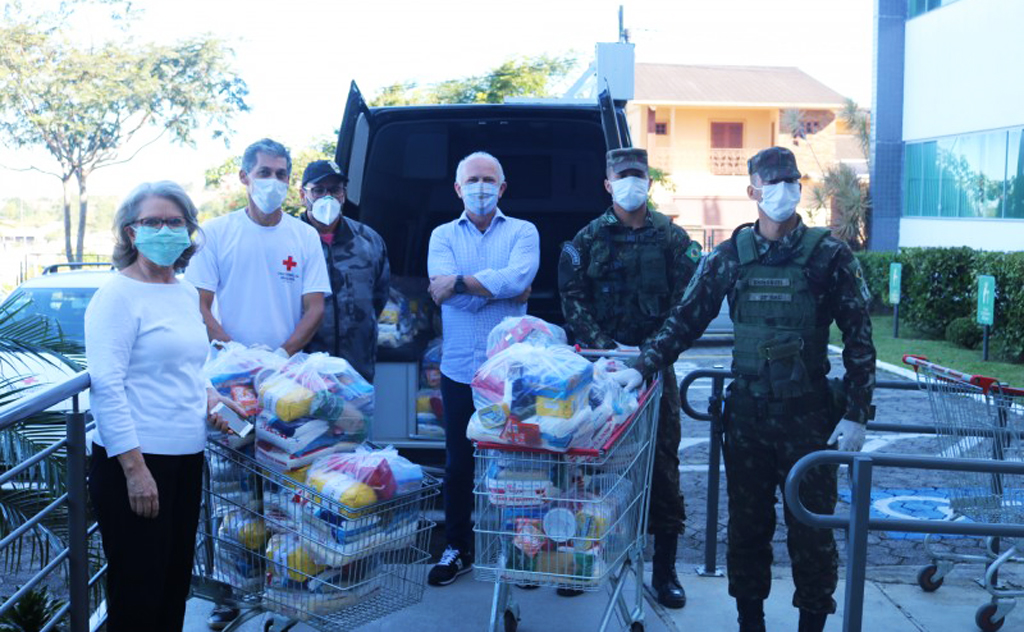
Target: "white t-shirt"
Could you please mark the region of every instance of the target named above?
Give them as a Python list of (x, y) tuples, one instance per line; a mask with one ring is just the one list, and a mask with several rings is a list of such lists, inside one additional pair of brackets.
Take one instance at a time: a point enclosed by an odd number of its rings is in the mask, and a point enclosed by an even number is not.
[(281, 346), (294, 332), (302, 316), (302, 298), (304, 294), (319, 292), (329, 296), (330, 287), (325, 260), (316, 229), (285, 213), (278, 224), (268, 227), (257, 224), (242, 209), (206, 222), (203, 226), (203, 245), (190, 261), (184, 277), (198, 288), (214, 292), (220, 323), (231, 338), (245, 345), (263, 344), (273, 349)]
[(111, 457), (139, 447), (143, 453), (167, 455), (195, 454), (203, 451), (206, 437), (206, 383), (202, 371), (208, 348), (207, 335), (199, 307), (199, 294), (191, 284), (181, 281), (171, 284), (146, 283), (118, 274), (97, 291), (88, 305), (85, 316), (85, 346), (91, 382), (90, 403), (97, 427), (94, 439)]

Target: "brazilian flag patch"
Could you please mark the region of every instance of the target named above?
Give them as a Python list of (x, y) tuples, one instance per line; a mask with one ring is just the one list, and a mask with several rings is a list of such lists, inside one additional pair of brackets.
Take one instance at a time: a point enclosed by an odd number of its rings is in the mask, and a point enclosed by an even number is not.
[(701, 257), (702, 251), (701, 245), (695, 241), (692, 240), (685, 253), (688, 258), (695, 263), (698, 263)]

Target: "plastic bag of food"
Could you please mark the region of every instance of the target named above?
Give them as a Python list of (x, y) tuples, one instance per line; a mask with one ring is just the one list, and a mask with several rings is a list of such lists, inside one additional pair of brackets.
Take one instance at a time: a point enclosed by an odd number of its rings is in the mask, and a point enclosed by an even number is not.
[(412, 341), (414, 334), (412, 316), (407, 298), (398, 290), (392, 287), (389, 292), (389, 298), (378, 320), (378, 345), (383, 347), (394, 348), (402, 346)]
[(440, 366), (442, 358), (442, 352), (443, 342), (442, 338), (435, 338), (429, 342), (424, 352), (421, 363), (421, 373), (420, 384), (421, 388), (439, 389), (441, 382)]
[(310, 478), (322, 476), (330, 472), (339, 472), (347, 474), (372, 488), (378, 500), (387, 500), (397, 495), (415, 491), (421, 487), (423, 475), (422, 468), (403, 457), (392, 447), (376, 450), (364, 444), (351, 453), (336, 453), (317, 460), (310, 469)]
[(516, 343), (526, 343), (538, 346), (544, 346), (567, 345), (567, 338), (564, 330), (560, 327), (533, 316), (525, 315), (506, 317), (492, 329), (488, 336), (487, 345), (487, 354), (489, 358)]
[(308, 585), (309, 580), (324, 571), (326, 567), (317, 563), (305, 542), (298, 535), (290, 533), (274, 534), (269, 540), (266, 547), (266, 556), (269, 562), (267, 572), (267, 586), (277, 588), (302, 588)]
[(234, 341), (226, 343), (214, 343), (222, 348), (213, 347), (211, 357), (203, 367), (203, 374), (222, 395), (229, 397), (241, 406), (248, 416), (252, 416), (260, 412), (260, 406), (254, 384), (257, 376), (264, 372), (278, 370), (287, 360), (261, 344), (249, 347)]

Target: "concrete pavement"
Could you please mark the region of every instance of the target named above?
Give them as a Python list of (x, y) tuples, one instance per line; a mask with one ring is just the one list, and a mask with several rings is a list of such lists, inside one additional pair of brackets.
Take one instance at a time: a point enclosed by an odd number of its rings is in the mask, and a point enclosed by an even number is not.
[[(957, 567), (937, 592), (925, 593), (916, 584), (917, 567), (889, 566), (869, 568), (865, 587), (864, 632), (970, 632), (976, 630), (974, 619), (976, 609), (988, 601), (988, 594), (973, 581), (982, 571), (980, 564)], [(468, 575), (444, 588), (426, 587), (421, 603), (358, 628), (357, 632), (432, 631), (456, 632), (485, 630), (488, 624), (493, 584), (475, 581)], [(727, 581), (723, 578), (698, 577), (693, 570), (679, 564), (678, 569), (688, 595), (688, 605), (682, 610), (666, 610), (646, 599), (646, 631), (655, 632), (736, 630), (734, 602), (727, 594)], [(514, 595), (521, 608), (520, 632), (575, 631), (596, 631), (607, 599), (605, 591), (569, 598), (558, 597), (552, 589), (525, 591), (514, 588)], [(790, 604), (792, 589), (791, 577), (787, 566), (775, 565), (773, 591), (765, 606), (768, 631), (797, 631), (797, 612)], [(211, 608), (211, 603), (195, 599), (189, 602), (185, 631), (206, 630), (205, 619)], [(836, 596), (840, 610), (827, 621), (826, 632), (841, 632), (843, 623), (843, 597), (846, 585), (842, 578)], [(1015, 611), (1009, 614), (1003, 627), (1005, 631), (1024, 629), (1024, 612)], [(266, 619), (262, 615), (239, 628), (247, 632), (262, 630)], [(308, 625), (300, 624), (293, 628), (296, 632), (312, 630)], [(1006, 578), (1019, 584), (1020, 577), (1015, 574)]]

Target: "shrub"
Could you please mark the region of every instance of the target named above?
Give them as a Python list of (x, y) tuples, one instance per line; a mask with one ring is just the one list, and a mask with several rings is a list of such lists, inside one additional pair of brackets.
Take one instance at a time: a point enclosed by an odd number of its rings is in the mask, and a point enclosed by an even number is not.
[(953, 320), (947, 325), (945, 332), (945, 340), (959, 347), (970, 349), (976, 349), (982, 340), (983, 334), (981, 327), (970, 317), (961, 317)]
[(897, 259), (903, 263), (903, 288), (900, 313), (906, 316), (907, 321), (924, 334), (938, 338), (942, 337), (949, 322), (957, 318), (972, 315), (976, 305), (974, 297), (976, 282), (974, 267), (977, 252), (969, 248), (911, 248), (902, 250)]
[(869, 307), (872, 313), (878, 313), (886, 310), (889, 305), (889, 272), (890, 264), (896, 260), (897, 253), (890, 251), (864, 251), (854, 253), (862, 268), (867, 286), (872, 296), (872, 301)]

